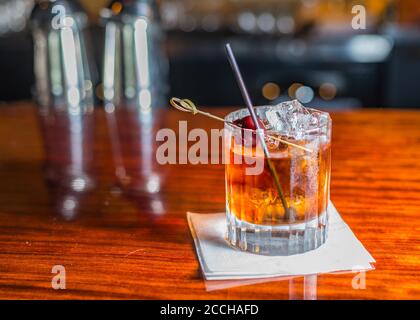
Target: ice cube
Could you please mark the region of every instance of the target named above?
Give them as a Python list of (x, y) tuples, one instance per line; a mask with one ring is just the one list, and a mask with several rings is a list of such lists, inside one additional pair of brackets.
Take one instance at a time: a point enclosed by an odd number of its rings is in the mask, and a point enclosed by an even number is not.
[(320, 111), (305, 108), (298, 100), (294, 100), (281, 103), (268, 109), (265, 114), (266, 118), (267, 126), (266, 126), (268, 130), (274, 130), (279, 132), (284, 135), (286, 135), (295, 139), (301, 139), (308, 134), (315, 134), (320, 131), (320, 126), (322, 123), (323, 117), (323, 113), (319, 112)]
[(319, 130), (319, 129), (322, 124), (323, 117), (323, 113), (320, 112), (315, 110), (311, 112), (311, 116), (307, 130), (311, 130), (311, 131), (315, 130)]
[(281, 132), (286, 132), (290, 131), (290, 126), (287, 121), (284, 114), (283, 113), (282, 109), (277, 107), (273, 107), (266, 111), (266, 118), (268, 123), (266, 126), (267, 129), (276, 131)]
[(264, 138), (265, 142), (267, 146), (270, 151), (273, 150), (277, 150), (277, 149), (279, 145), (279, 140), (273, 138), (274, 135), (272, 134), (270, 135), (265, 135)]
[(297, 100), (283, 102), (269, 109), (266, 113), (266, 117), (269, 124), (269, 128), (273, 130), (279, 131), (285, 134), (297, 137), (301, 136), (304, 132), (309, 126), (311, 119), (311, 113)]

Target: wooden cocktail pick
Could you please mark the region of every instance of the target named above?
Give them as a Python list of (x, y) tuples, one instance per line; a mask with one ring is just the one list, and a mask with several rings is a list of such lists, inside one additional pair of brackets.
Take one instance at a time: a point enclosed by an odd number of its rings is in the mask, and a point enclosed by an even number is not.
[[(182, 99), (174, 97), (170, 99), (170, 104), (175, 108), (181, 111), (191, 113), (195, 115), (200, 114), (222, 122), (228, 123), (234, 126), (237, 126), (233, 123), (210, 113), (199, 110), (196, 106), (191, 100), (187, 99)], [(275, 136), (264, 134), (269, 138), (280, 142), (285, 144), (305, 151), (311, 153), (313, 152), (313, 150), (287, 141)]]

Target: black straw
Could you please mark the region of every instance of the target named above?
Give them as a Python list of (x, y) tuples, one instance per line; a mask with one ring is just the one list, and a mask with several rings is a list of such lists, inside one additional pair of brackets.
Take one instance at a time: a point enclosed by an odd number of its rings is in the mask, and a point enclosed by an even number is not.
[(238, 85), (245, 103), (248, 109), (255, 126), (257, 135), (262, 145), (268, 167), (273, 178), (279, 195), (283, 206), (285, 211), (285, 220), (294, 219), (294, 217), (290, 215), (290, 211), (287, 204), (277, 173), (275, 168), (272, 164), (270, 160), (270, 156), (269, 151), (264, 139), (264, 135), (259, 125), (257, 117), (250, 98), (237, 63), (232, 50), (228, 42), (225, 46), (226, 51), (228, 60), (233, 71)]

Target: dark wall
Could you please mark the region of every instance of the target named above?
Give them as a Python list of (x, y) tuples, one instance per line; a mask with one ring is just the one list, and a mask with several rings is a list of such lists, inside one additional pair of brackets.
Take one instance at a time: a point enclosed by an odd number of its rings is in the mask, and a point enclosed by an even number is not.
[[(207, 38), (201, 35), (181, 34), (167, 35), (167, 43), (170, 66), (170, 95), (182, 97), (189, 97), (204, 105), (241, 105), (242, 101), (224, 54), (223, 45), (224, 41), (230, 41), (237, 50), (237, 57), (246, 81), (255, 103), (260, 104), (269, 102), (261, 95), (261, 89), (264, 84), (271, 81), (277, 83), (281, 89), (282, 98), (287, 98), (287, 89), (293, 82), (299, 82), (312, 87), (318, 100), (317, 91), (322, 79), (336, 79), (339, 83), (335, 102), (343, 100), (342, 104), (357, 102), (364, 106), (407, 107), (420, 107), (420, 45), (419, 37), (395, 36), (394, 47), (386, 61), (379, 63), (360, 63), (343, 60), (338, 54), (337, 59), (318, 57), (315, 49), (308, 48), (307, 58), (299, 60), (283, 56), (279, 57), (276, 53), (276, 39), (257, 39), (217, 36)], [(0, 101), (8, 101), (32, 98), (31, 90), (34, 82), (33, 71), (33, 52), (31, 36), (27, 33), (20, 33), (0, 38)], [(89, 30), (98, 82), (101, 74), (103, 45), (103, 29), (95, 27)], [(338, 49), (341, 42), (334, 44)]]

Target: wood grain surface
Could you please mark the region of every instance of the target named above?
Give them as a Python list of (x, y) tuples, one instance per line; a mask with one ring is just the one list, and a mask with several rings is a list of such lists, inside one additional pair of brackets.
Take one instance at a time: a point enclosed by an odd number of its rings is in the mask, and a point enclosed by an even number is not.
[[(375, 270), (366, 273), (366, 288), (357, 290), (352, 287), (353, 274), (326, 274), (308, 277), (256, 283), (248, 282), (214, 282), (207, 286), (201, 274), (186, 219), (186, 211), (207, 213), (224, 211), (224, 165), (158, 165), (154, 159), (156, 129), (167, 127), (178, 130), (178, 120), (188, 120), (188, 127), (220, 128), (220, 124), (205, 118), (168, 110), (156, 112), (147, 126), (136, 126), (140, 118), (128, 114), (115, 120), (121, 130), (116, 134), (114, 129), (109, 136), (106, 114), (100, 108), (94, 112), (94, 145), (85, 145), (84, 156), (94, 155), (89, 167), (95, 180), (95, 188), (86, 192), (76, 192), (50, 182), (46, 177), (49, 168), (44, 163), (49, 152), (68, 140), (58, 133), (50, 135), (50, 146), (47, 153), (45, 146), (45, 130), (33, 104), (24, 102), (0, 106), (0, 299), (104, 299), (108, 298), (163, 299), (290, 299), (314, 298), (323, 299), (420, 299), (420, 112), (377, 109), (333, 113), (332, 171), (331, 198), (341, 215), (377, 261)], [(51, 286), (53, 265), (63, 265), (66, 270), (66, 290), (54, 290)], [(117, 182), (115, 160), (119, 169), (124, 168), (131, 179)], [(115, 157), (110, 137), (119, 141), (119, 157)], [(66, 154), (61, 151), (55, 163), (66, 163)], [(220, 116), (232, 109), (216, 109)]]

